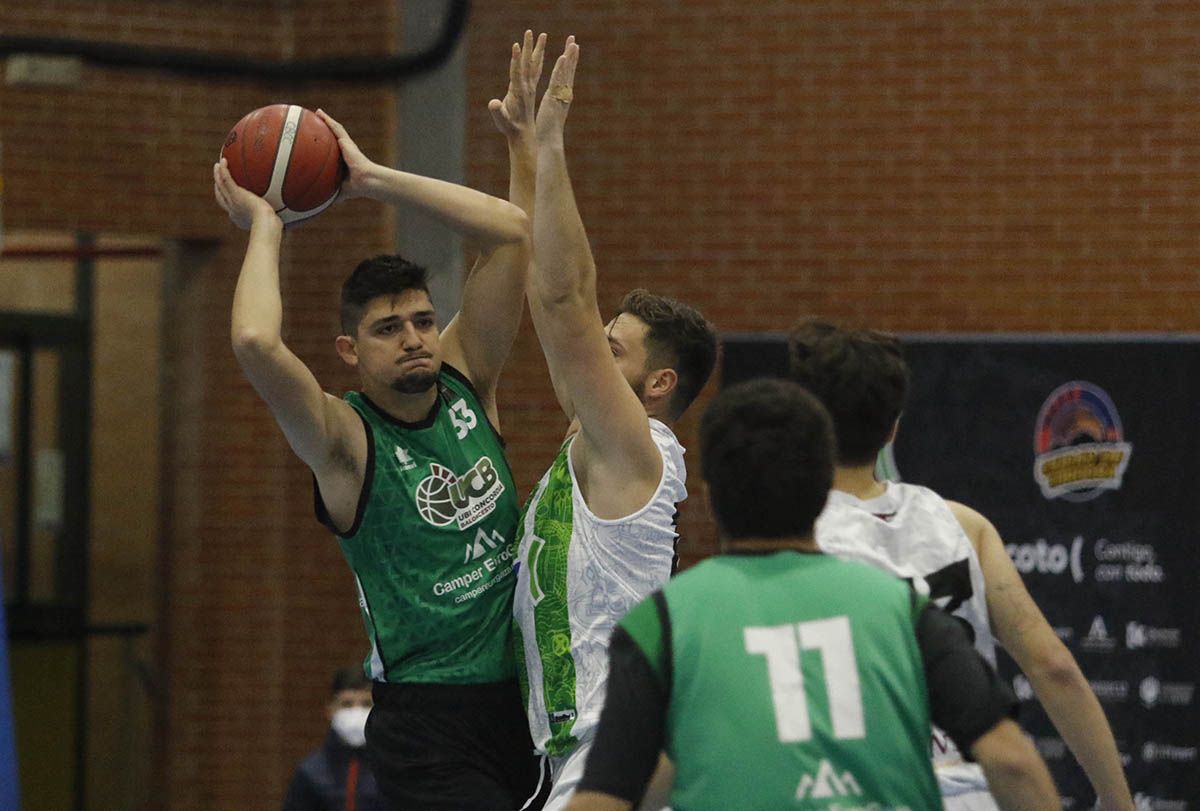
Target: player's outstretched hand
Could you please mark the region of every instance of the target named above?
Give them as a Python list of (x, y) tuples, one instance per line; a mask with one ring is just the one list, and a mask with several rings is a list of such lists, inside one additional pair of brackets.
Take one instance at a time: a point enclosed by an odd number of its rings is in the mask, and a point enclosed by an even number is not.
[(244, 230), (248, 230), (256, 218), (270, 218), (279, 219), (272, 206), (263, 198), (238, 185), (228, 170), (226, 158), (222, 158), (213, 166), (214, 186), (214, 195), (218, 204), (224, 209), (233, 223)]
[(543, 68), (546, 34), (539, 34), (535, 42), (532, 31), (526, 30), (522, 43), (513, 43), (510, 64), (509, 84), (504, 100), (493, 99), (489, 102), (488, 109), (498, 130), (511, 140), (531, 137), (534, 130), (537, 88)]
[(364, 154), (350, 137), (342, 125), (319, 108), (316, 113), (330, 128), (336, 136), (340, 151), (348, 170), (347, 176), (342, 184), (340, 197), (347, 199), (366, 196), (369, 178), (376, 164), (368, 158)]
[(543, 97), (536, 116), (536, 129), (539, 141), (561, 139), (573, 94), (573, 87), (575, 72), (579, 57), (579, 48), (573, 35), (567, 38), (563, 54), (557, 59), (551, 74), (548, 87)]

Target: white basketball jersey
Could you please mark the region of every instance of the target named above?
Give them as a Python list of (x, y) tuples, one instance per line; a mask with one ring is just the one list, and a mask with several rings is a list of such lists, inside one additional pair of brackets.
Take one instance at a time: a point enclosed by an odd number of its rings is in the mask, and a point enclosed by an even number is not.
[[(816, 522), (815, 537), (823, 551), (841, 558), (863, 562), (912, 581), (923, 592), (922, 581), (935, 604), (967, 622), (973, 634), (975, 647), (994, 667), (995, 663), (995, 644), (989, 621), (983, 576), (976, 551), (944, 499), (930, 489), (916, 485), (887, 482), (885, 494), (866, 501), (844, 492), (832, 489), (826, 506)], [(930, 752), (943, 796), (986, 790), (986, 783), (980, 766), (966, 761), (948, 735), (934, 727)]]
[(613, 628), (629, 609), (665, 583), (670, 576), (675, 552), (677, 504), (686, 498), (684, 450), (669, 427), (650, 418), (651, 433), (662, 457), (662, 475), (657, 489), (646, 505), (628, 517), (612, 520), (599, 519), (586, 507), (569, 456), (574, 439), (568, 440), (530, 498), (522, 517), (514, 608), (518, 670), (526, 696), (526, 707), (533, 741), (539, 750), (560, 757), (591, 736), (603, 704), (608, 667), (607, 650)]

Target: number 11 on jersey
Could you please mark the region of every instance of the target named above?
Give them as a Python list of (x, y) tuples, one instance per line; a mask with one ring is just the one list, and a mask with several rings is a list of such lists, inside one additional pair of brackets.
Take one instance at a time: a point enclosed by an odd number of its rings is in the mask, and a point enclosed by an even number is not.
[(812, 736), (810, 713), (801, 664), (801, 651), (820, 650), (825, 694), (835, 739), (856, 739), (866, 737), (859, 676), (848, 617), (840, 617), (774, 626), (743, 628), (747, 653), (765, 656), (779, 740), (785, 743), (808, 741)]

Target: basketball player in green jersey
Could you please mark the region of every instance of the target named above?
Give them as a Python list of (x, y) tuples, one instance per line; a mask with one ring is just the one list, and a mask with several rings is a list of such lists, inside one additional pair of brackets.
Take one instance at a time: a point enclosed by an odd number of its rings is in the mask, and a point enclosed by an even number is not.
[[(374, 708), (367, 723), (367, 753), (389, 803), (398, 809), (504, 811), (528, 807), (542, 778), (519, 701), (511, 639), (512, 571), (518, 509), (515, 487), (497, 430), (496, 383), (520, 322), (530, 249), (529, 220), (519, 207), (465, 187), (386, 168), (367, 159), (337, 122), (321, 114), (337, 136), (349, 173), (341, 195), (410, 204), (477, 244), (481, 254), (465, 286), (461, 310), (439, 336), (423, 269), (392, 255), (363, 261), (343, 286), (338, 354), (359, 373), (362, 389), (341, 399), (325, 393), (310, 371), (282, 342), (279, 258), (282, 224), (268, 203), (235, 184), (223, 163), (214, 167), (216, 197), (235, 223), (251, 232), (233, 303), (232, 339), (238, 362), (277, 420), (295, 453), (314, 471), (318, 517), (334, 531), (356, 578), (359, 601), (372, 648), (365, 667), (373, 680)], [(535, 83), (541, 55), (514, 53), (514, 82)], [(526, 115), (512, 87), (504, 102), (522, 125), (509, 140), (532, 133), (532, 105)]]
[(942, 807), (928, 755), (930, 716), (982, 765), (1002, 809), (1057, 810), (1060, 803), (1045, 764), (1011, 718), (1016, 700), (974, 648), (961, 625), (920, 597), (905, 582), (874, 569), (821, 554), (813, 539), (813, 525), (828, 496), (835, 455), (831, 419), (816, 399), (799, 385), (779, 380), (757, 380), (728, 389), (715, 399), (702, 421), (700, 451), (705, 482), (725, 553), (693, 567), (631, 610), (612, 637), (608, 695), (584, 777), (569, 811), (629, 810), (640, 797), (663, 747), (677, 767), (670, 806), (677, 811), (785, 809), (927, 811)]
[[(632, 605), (668, 581), (675, 557), (677, 504), (686, 498), (684, 451), (671, 428), (706, 382), (717, 355), (717, 333), (699, 312), (681, 302), (640, 290), (627, 294), (616, 317), (605, 326), (597, 303), (596, 270), (566, 170), (564, 132), (579, 48), (571, 38), (557, 61), (536, 117), (537, 148), (525, 161), (536, 166), (536, 183), (509, 197), (533, 205), (535, 263), (529, 287), (531, 312), (559, 400), (570, 422), (561, 449), (526, 504), (521, 529), (514, 610), (519, 674), (523, 677), (527, 715), (535, 747), (549, 756), (554, 781), (545, 811), (562, 811), (580, 777), (603, 701), (609, 637), (618, 620)], [(508, 127), (502, 111), (494, 108), (499, 128)]]

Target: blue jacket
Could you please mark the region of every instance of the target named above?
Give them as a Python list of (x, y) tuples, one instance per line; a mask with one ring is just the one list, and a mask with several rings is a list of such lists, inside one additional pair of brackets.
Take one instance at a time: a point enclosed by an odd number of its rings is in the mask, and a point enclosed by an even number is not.
[[(300, 762), (291, 780), (283, 807), (284, 811), (386, 811), (387, 807), (365, 757), (365, 750), (352, 748), (346, 745), (337, 734), (330, 729), (321, 747), (308, 755)], [(347, 788), (352, 779), (356, 786), (353, 798), (347, 796)]]

